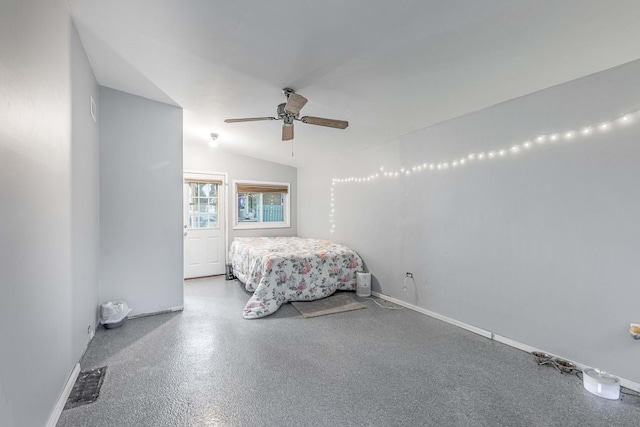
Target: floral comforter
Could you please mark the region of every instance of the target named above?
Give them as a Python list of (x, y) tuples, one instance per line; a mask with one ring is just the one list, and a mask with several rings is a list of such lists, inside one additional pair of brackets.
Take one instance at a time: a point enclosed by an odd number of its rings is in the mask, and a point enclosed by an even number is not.
[(230, 250), (230, 258), (235, 276), (245, 283), (246, 290), (255, 292), (244, 308), (243, 317), (249, 319), (264, 317), (275, 312), (283, 303), (293, 301), (307, 301), (319, 299), (329, 296), (337, 290), (356, 290), (356, 272), (363, 271), (363, 262), (356, 252), (342, 245), (323, 240), (306, 239), (294, 237), (278, 237), (272, 238), (258, 237), (256, 238), (236, 238), (232, 243)]

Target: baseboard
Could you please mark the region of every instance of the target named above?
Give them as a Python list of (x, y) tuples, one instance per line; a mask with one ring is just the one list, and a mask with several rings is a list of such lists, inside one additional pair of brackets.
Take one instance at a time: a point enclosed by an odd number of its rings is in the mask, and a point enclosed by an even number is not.
[[(412, 310), (426, 315), (475, 333), (487, 338), (526, 352), (530, 353), (534, 351), (540, 351), (562, 359), (570, 361), (575, 364), (578, 368), (583, 369), (590, 366), (584, 364), (567, 358), (560, 355), (553, 354), (545, 350), (539, 349), (511, 339), (456, 320), (439, 314), (405, 302), (392, 297), (387, 296), (378, 292), (372, 292), (372, 295)], [(622, 386), (635, 391), (640, 392), (640, 383), (635, 382), (618, 376)], [(616, 375), (613, 372), (611, 374)]]
[(70, 394), (78, 376), (80, 372), (80, 365), (78, 362), (74, 367), (53, 410), (47, 422), (46, 427), (55, 427), (63, 410), (67, 400)]
[[(539, 349), (499, 335), (494, 334), (493, 339), (498, 342), (505, 344), (529, 353), (536, 351), (546, 353), (554, 357), (570, 361), (576, 365), (581, 370), (591, 367), (584, 364), (557, 354), (554, 354), (545, 350)], [(610, 373), (618, 377), (622, 386), (635, 391), (640, 392), (640, 383), (635, 382), (616, 375), (614, 371)]]
[[(81, 361), (84, 357), (88, 349), (90, 343), (95, 336), (95, 327), (92, 327), (89, 333), (88, 338), (88, 339), (85, 345), (81, 356), (79, 360)], [(96, 324), (96, 327), (99, 327), (99, 324)]]
[(387, 296), (378, 292), (372, 292), (372, 295), (409, 309), (443, 321), (449, 323), (487, 338), (492, 339), (492, 333), (477, 327), (465, 323), (439, 314), (422, 308), (405, 302), (392, 297)]
[(184, 306), (182, 305), (178, 305), (180, 306), (176, 306), (161, 310), (150, 312), (137, 313), (137, 314), (129, 316), (129, 319), (133, 319), (138, 318), (155, 315), (182, 311), (184, 310)]
[[(492, 338), (496, 341), (507, 345), (521, 350), (530, 353), (534, 351), (541, 351), (540, 349), (530, 346), (500, 335), (494, 334)], [(560, 357), (566, 360), (569, 360), (558, 355), (551, 355), (555, 357)], [(545, 351), (545, 353), (550, 354), (550, 353)]]
[(640, 383), (634, 382), (621, 377), (617, 377), (619, 378), (621, 382), (621, 386), (628, 388), (637, 392), (640, 392)]

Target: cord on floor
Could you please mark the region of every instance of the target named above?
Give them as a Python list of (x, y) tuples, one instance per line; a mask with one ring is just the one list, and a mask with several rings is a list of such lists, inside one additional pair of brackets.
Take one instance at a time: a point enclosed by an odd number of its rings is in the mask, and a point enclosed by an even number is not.
[(391, 306), (386, 306), (379, 303), (376, 299), (372, 297), (369, 297), (365, 299), (367, 299), (371, 300), (375, 303), (382, 308), (386, 309), (395, 310), (399, 310), (404, 309), (404, 307), (398, 306), (393, 307)]
[(629, 389), (625, 387), (621, 387), (620, 393), (627, 395), (636, 397), (640, 397), (640, 393), (636, 392), (635, 390)]

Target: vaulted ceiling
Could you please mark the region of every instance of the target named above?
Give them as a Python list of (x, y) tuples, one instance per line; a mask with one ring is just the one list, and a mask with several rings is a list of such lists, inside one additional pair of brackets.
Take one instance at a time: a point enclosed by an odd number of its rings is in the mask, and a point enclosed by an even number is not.
[[(355, 0), (287, 1), (144, 0), (66, 0), (100, 85), (183, 107), (185, 144), (208, 144), (210, 132), (219, 133), (218, 149), (296, 166), (371, 145), (382, 144), (409, 133), (476, 110), (640, 58), (640, 2), (636, 0)], [(289, 86), (309, 99), (301, 114), (347, 120), (351, 123), (345, 131), (295, 122), (294, 157), (291, 142), (281, 142), (281, 122), (271, 121), (229, 124), (222, 122), (227, 118), (276, 115), (276, 106), (286, 100), (280, 90)]]

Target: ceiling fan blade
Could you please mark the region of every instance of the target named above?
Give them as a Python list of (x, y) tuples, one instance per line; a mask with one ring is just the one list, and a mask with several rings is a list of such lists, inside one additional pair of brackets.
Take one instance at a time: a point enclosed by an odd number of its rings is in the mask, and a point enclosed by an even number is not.
[(348, 121), (337, 120), (317, 117), (308, 116), (304, 116), (299, 120), (305, 123), (315, 125), (335, 128), (340, 129), (345, 129), (349, 125)]
[(293, 139), (294, 137), (294, 129), (293, 125), (283, 124), (282, 131), (282, 141), (288, 141)]
[(272, 120), (276, 120), (276, 118), (274, 117), (256, 117), (252, 118), (248, 118), (228, 119), (224, 120), (225, 123), (231, 123), (246, 122), (255, 121)]
[(285, 107), (285, 111), (293, 114), (298, 115), (303, 106), (309, 101), (306, 98), (298, 94), (294, 93), (289, 93), (287, 101)]

